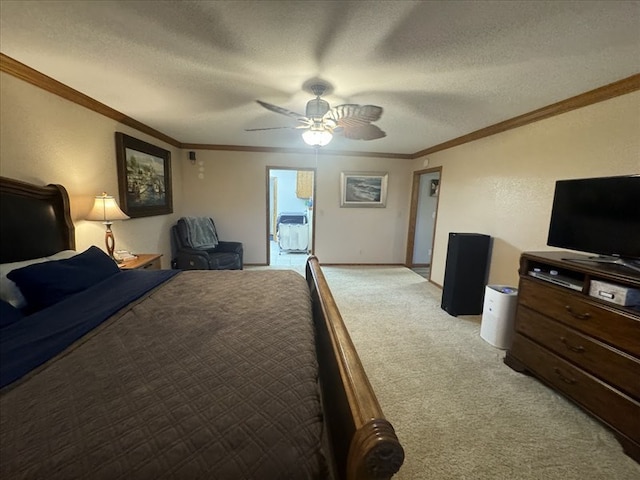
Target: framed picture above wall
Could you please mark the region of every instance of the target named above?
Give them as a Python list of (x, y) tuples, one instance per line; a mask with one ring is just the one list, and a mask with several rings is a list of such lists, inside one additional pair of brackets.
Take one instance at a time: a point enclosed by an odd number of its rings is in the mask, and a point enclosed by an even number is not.
[(116, 132), (116, 150), (120, 208), (131, 218), (170, 214), (173, 210), (172, 200), (171, 157), (169, 151), (127, 135), (121, 132)]
[(341, 172), (341, 207), (386, 207), (388, 175), (388, 172)]

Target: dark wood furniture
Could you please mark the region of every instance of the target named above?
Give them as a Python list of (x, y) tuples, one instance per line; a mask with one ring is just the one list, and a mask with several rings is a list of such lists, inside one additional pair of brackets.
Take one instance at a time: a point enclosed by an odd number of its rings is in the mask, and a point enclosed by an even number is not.
[(133, 269), (156, 270), (161, 270), (161, 254), (138, 254), (137, 258), (123, 261), (119, 266), (122, 269)]
[[(567, 252), (531, 252), (521, 255), (519, 293), (513, 344), (505, 357), (505, 363), (517, 371), (530, 373), (571, 400), (611, 428), (627, 454), (640, 463), (640, 308), (623, 306), (589, 296), (591, 281), (602, 281), (625, 287), (640, 288), (640, 276), (631, 270), (615, 265), (575, 262), (565, 260), (582, 256)], [(535, 278), (529, 274), (535, 269), (545, 272), (554, 270), (560, 275), (567, 276), (572, 284), (583, 285), (580, 291)]]
[[(316, 330), (316, 344), (324, 420), (326, 424), (328, 450), (326, 452), (335, 480), (389, 479), (398, 471), (404, 460), (404, 452), (392, 426), (385, 418), (323, 274), (317, 258), (310, 257), (306, 266), (306, 279), (310, 290), (314, 323)], [(1, 235), (0, 264), (47, 256), (66, 249), (75, 249), (74, 227), (70, 215), (69, 196), (62, 185), (38, 186), (0, 176), (0, 229)]]

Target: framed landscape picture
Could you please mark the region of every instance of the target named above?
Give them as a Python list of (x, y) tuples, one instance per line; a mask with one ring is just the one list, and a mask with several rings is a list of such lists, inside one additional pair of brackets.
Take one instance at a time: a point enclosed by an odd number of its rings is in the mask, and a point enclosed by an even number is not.
[(341, 172), (341, 207), (386, 207), (388, 173), (384, 172)]
[(170, 152), (166, 150), (120, 132), (116, 132), (116, 150), (120, 207), (130, 218), (169, 214), (173, 212), (172, 201), (172, 190)]

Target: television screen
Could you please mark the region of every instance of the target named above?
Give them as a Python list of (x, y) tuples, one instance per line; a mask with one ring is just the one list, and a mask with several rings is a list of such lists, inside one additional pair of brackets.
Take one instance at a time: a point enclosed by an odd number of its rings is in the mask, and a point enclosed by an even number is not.
[(582, 179), (560, 180), (556, 184), (547, 244), (551, 246), (603, 255), (634, 259), (640, 259), (640, 175)]

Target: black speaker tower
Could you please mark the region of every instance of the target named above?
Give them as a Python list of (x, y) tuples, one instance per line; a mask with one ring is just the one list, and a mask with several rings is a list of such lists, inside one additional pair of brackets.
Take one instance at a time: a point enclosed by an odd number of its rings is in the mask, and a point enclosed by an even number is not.
[(491, 239), (489, 235), (470, 233), (450, 233), (449, 238), (441, 308), (453, 316), (464, 315), (478, 315), (482, 313), (484, 297), (484, 291), (487, 279)]

